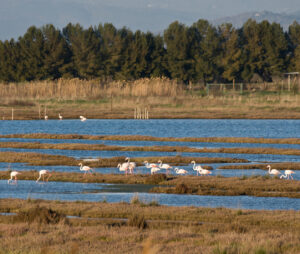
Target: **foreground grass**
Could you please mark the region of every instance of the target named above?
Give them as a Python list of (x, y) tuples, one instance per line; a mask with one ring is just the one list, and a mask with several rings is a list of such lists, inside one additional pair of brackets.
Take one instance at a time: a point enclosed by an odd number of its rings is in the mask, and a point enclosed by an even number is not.
[[(70, 202), (31, 200), (1, 199), (0, 204), (0, 212), (15, 212), (20, 214), (38, 208), (50, 209), (58, 213), (68, 215), (78, 216), (82, 218), (72, 219), (54, 224), (48, 224), (38, 220), (32, 222), (25, 218), (21, 221), (16, 221), (10, 216), (0, 216), (0, 253), (251, 253), (300, 253), (300, 213), (296, 211), (263, 211), (237, 210), (221, 208), (170, 207), (162, 206), (151, 206), (140, 203), (129, 204), (125, 203), (111, 204), (104, 203)], [(137, 217), (144, 222), (143, 227), (132, 219)], [(119, 220), (114, 218), (123, 218), (129, 221)], [(106, 218), (104, 219), (89, 219), (87, 218)]]
[[(183, 194), (206, 195), (229, 196), (237, 196), (242, 195), (268, 197), (285, 197), (300, 198), (300, 181), (292, 181), (264, 176), (240, 177), (229, 177), (211, 176), (207, 177), (193, 176), (169, 176), (162, 174), (151, 175), (147, 174), (124, 175), (118, 174), (102, 174), (96, 173), (85, 175), (82, 173), (67, 173), (53, 172), (49, 181), (66, 182), (102, 183), (129, 184), (153, 184), (158, 186), (151, 189), (150, 192), (163, 193)], [(38, 176), (38, 171), (21, 172), (23, 173), (17, 178), (20, 180), (36, 180)], [(0, 172), (0, 179), (4, 180), (9, 179), (9, 172)]]

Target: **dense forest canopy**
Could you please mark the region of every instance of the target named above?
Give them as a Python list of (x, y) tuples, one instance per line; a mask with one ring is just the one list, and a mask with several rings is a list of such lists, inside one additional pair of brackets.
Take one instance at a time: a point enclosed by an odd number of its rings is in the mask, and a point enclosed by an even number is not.
[(16, 40), (0, 42), (0, 80), (6, 82), (13, 82), (65, 78), (72, 78), (112, 80), (131, 80), (149, 77), (166, 77), (185, 82), (216, 82), (249, 81), (255, 75), (259, 75), (264, 81), (271, 81), (273, 77), (289, 71), (300, 71), (300, 25), (295, 21), (285, 33), (279, 24), (266, 21), (259, 23), (253, 20), (249, 20), (239, 29), (235, 29), (230, 23), (215, 27), (205, 20), (199, 20), (190, 26), (175, 22), (171, 23), (162, 35), (155, 35), (150, 32), (145, 33), (140, 31), (133, 32), (125, 27), (118, 29), (111, 24), (107, 23), (85, 29), (78, 24), (69, 24), (61, 31), (50, 24), (39, 28), (31, 26), (24, 35)]

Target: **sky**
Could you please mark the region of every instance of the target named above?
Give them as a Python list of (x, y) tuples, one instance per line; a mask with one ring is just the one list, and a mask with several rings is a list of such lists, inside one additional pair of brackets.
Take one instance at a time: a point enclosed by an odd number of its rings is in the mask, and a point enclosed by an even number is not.
[(205, 19), (211, 21), (220, 18), (237, 15), (245, 12), (256, 11), (271, 11), (277, 13), (291, 13), (296, 11), (300, 11), (300, 0), (0, 0), (0, 40), (4, 40), (14, 38), (16, 39), (24, 34), (29, 27), (33, 25), (39, 27), (48, 24), (52, 24), (57, 28), (61, 29), (69, 23), (79, 23), (84, 27), (95, 26), (101, 23), (111, 23), (118, 28), (125, 26), (133, 31), (139, 30), (148, 31), (155, 33), (163, 32), (168, 26), (168, 25), (176, 20), (187, 25), (190, 25), (200, 19)]

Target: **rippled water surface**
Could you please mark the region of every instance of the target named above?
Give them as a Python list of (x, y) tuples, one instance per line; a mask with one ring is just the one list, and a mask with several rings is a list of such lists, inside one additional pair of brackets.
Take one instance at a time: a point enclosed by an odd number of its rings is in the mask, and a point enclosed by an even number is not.
[(42, 120), (20, 121), (0, 121), (0, 134), (30, 133), (48, 133), (67, 134), (74, 133), (78, 134), (101, 135), (147, 135), (159, 137), (250, 137), (273, 138), (300, 138), (300, 120), (253, 120), (243, 119), (239, 120), (217, 119), (161, 119), (139, 120), (121, 120), (117, 119), (113, 120), (101, 119), (94, 120), (88, 119), (85, 123), (78, 120), (50, 120), (46, 121)]
[[(33, 133), (72, 134), (105, 135), (144, 135), (158, 137), (245, 137), (268, 138), (300, 138), (300, 120), (211, 120), (195, 119), (173, 120), (159, 120), (155, 119), (147, 120), (92, 120), (88, 119), (85, 123), (78, 120), (18, 121), (0, 121), (0, 134)], [(136, 195), (146, 202), (155, 200), (164, 205), (221, 207), (255, 209), (293, 209), (300, 210), (300, 199), (284, 198), (263, 198), (243, 196), (205, 196), (162, 194), (147, 193), (152, 186), (96, 184), (52, 182), (38, 184), (33, 181), (19, 181), (17, 185), (9, 185), (6, 180), (0, 180), (0, 198), (36, 198), (60, 200), (76, 200), (118, 202), (122, 201), (129, 202)], [(127, 156), (131, 157), (172, 156), (210, 157), (247, 159), (250, 163), (261, 164), (281, 162), (300, 162), (300, 156), (292, 155), (248, 154), (204, 153), (192, 153), (133, 151), (128, 152), (120, 151), (95, 151), (73, 150), (41, 149), (23, 149), (1, 148), (0, 151), (31, 152), (70, 156), (78, 159), (106, 157)], [(237, 147), (254, 147), (300, 149), (300, 145), (288, 144), (271, 144), (187, 142), (129, 141), (97, 140), (74, 140), (1, 138), (0, 142), (29, 142), (54, 143), (74, 143), (97, 144), (128, 146), (186, 146), (200, 148)], [(15, 170), (24, 171), (46, 169), (61, 172), (79, 172), (79, 167), (65, 166), (31, 166), (24, 163), (0, 163), (0, 171), (5, 170), (9, 167)], [(224, 177), (266, 175), (267, 171), (263, 168), (252, 170), (236, 170), (230, 169), (222, 170), (217, 168), (226, 164), (219, 163), (205, 164), (213, 168), (212, 175)], [(95, 172), (119, 174), (117, 167), (110, 168), (95, 168)], [(135, 173), (149, 174), (149, 169), (143, 166), (136, 167)], [(195, 175), (192, 164), (179, 166), (187, 170), (189, 175)], [(293, 175), (295, 180), (300, 180), (300, 171)], [(170, 174), (176, 174), (173, 170)]]
[(192, 206), (215, 207), (224, 207), (240, 209), (248, 209), (285, 210), (287, 209), (300, 210), (300, 206), (299, 199), (287, 198), (268, 198), (260, 197), (238, 196), (206, 196), (188, 195), (166, 194), (154, 194), (145, 192), (152, 186), (137, 186), (133, 185), (127, 186), (113, 184), (69, 183), (59, 182), (37, 183), (33, 181), (20, 181), (16, 184), (7, 185), (7, 181), (0, 180), (0, 197), (3, 198), (39, 199), (60, 200), (72, 201), (81, 200), (97, 202), (101, 201), (112, 202), (130, 202), (131, 199), (136, 196), (145, 203), (155, 201), (162, 205), (175, 206)]

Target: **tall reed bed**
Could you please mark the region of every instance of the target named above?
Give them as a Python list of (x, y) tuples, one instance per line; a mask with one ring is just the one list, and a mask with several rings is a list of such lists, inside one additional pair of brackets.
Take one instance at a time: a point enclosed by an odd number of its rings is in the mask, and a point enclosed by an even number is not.
[(72, 100), (77, 99), (95, 99), (113, 96), (133, 96), (137, 97), (154, 96), (171, 96), (173, 97), (183, 92), (183, 86), (174, 80), (172, 80), (165, 78), (146, 78), (133, 81), (115, 81), (107, 82), (95, 80), (65, 79), (61, 79), (54, 81), (41, 81), (18, 83), (0, 84), (0, 97), (12, 99), (12, 98), (25, 99), (68, 99)]

